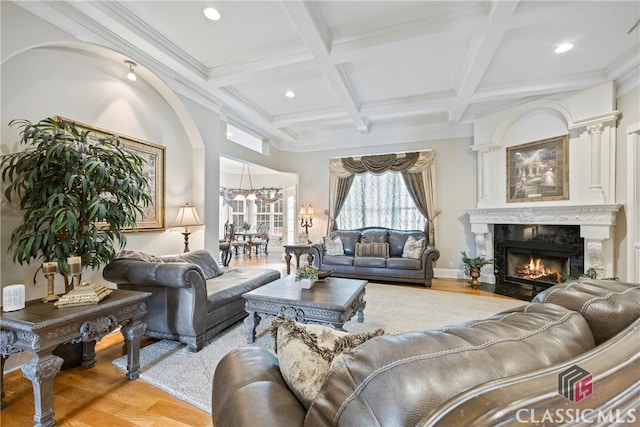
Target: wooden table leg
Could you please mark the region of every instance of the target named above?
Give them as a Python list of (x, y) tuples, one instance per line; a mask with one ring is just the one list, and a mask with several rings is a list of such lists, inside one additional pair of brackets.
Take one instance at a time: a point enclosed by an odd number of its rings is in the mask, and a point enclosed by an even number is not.
[(63, 364), (63, 359), (54, 355), (50, 352), (34, 354), (32, 359), (22, 367), (24, 377), (30, 380), (33, 386), (35, 414), (34, 415), (35, 427), (46, 427), (53, 426), (57, 423), (54, 418), (53, 401), (53, 389), (54, 379)]
[(287, 252), (285, 254), (285, 259), (287, 270), (287, 275), (291, 274), (290, 273), (291, 265), (290, 266), (291, 257), (292, 259), (291, 253)]
[(96, 364), (95, 351), (96, 340), (88, 341), (83, 342), (83, 355), (82, 359), (83, 359), (81, 366), (87, 369), (92, 367)]
[(247, 344), (251, 344), (255, 341), (256, 331), (257, 326), (260, 322), (261, 318), (255, 311), (248, 311), (248, 316), (245, 318), (244, 323), (246, 328), (247, 336)]
[(127, 371), (127, 377), (129, 380), (133, 380), (139, 377), (140, 370), (139, 355), (141, 339), (146, 329), (146, 324), (137, 320), (132, 320), (123, 327), (121, 328), (121, 332), (127, 343), (128, 350)]

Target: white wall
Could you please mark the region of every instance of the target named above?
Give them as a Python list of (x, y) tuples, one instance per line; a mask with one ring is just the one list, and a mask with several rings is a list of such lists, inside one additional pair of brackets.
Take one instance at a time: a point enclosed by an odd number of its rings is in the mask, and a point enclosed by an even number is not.
[(432, 150), (436, 152), (437, 179), (439, 204), (442, 213), (438, 219), (437, 246), (441, 254), (440, 259), (436, 262), (435, 273), (436, 277), (462, 277), (461, 270), (460, 251), (472, 249), (474, 243), (464, 210), (475, 207), (476, 199), (476, 154), (469, 149), (472, 144), (471, 138), (428, 141), (421, 141), (399, 145), (394, 145), (392, 140), (387, 146), (377, 147), (367, 150), (359, 149), (355, 150), (325, 151), (309, 153), (300, 153), (282, 152), (280, 170), (293, 172), (299, 175), (300, 203), (313, 205), (316, 216), (313, 227), (309, 229), (310, 239), (315, 242), (325, 235), (327, 228), (327, 216), (322, 213), (328, 208), (329, 167), (329, 158), (413, 151)]
[[(640, 281), (640, 276), (636, 276), (636, 272), (640, 272), (640, 256), (637, 252), (640, 247), (640, 205), (638, 205), (640, 182), (630, 182), (639, 176), (640, 164), (640, 146), (637, 139), (628, 142), (627, 128), (640, 123), (640, 89), (637, 85), (634, 89), (618, 97), (616, 107), (622, 114), (618, 125), (616, 163), (617, 163), (616, 178), (618, 185), (616, 193), (619, 202), (625, 204), (624, 212), (618, 216), (618, 220), (615, 231), (615, 237), (617, 244), (615, 250), (616, 270), (622, 280), (633, 281)], [(637, 144), (635, 148), (629, 145), (633, 143)]]

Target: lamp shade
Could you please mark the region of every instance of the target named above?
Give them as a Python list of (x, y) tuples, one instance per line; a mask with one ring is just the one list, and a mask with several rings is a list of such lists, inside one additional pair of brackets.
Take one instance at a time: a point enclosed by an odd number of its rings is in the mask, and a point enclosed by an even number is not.
[(172, 226), (173, 227), (180, 227), (199, 226), (203, 225), (201, 222), (196, 210), (194, 206), (191, 206), (187, 204), (179, 208), (178, 214)]

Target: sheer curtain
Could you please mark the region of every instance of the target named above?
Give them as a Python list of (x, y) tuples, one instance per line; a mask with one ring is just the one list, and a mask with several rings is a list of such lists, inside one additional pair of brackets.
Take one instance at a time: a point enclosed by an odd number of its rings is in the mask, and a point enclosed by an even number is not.
[(390, 228), (410, 230), (424, 229), (427, 220), (416, 207), (412, 197), (408, 190), (401, 174), (396, 172), (387, 172), (380, 175), (376, 175), (369, 173), (363, 173), (355, 176), (344, 205), (337, 219), (342, 229), (351, 229), (369, 226), (380, 226)]
[(334, 230), (343, 226), (339, 222), (340, 214), (349, 194), (355, 176), (365, 173), (381, 174), (389, 172), (401, 172), (407, 189), (413, 200), (415, 208), (427, 219), (425, 230), (431, 244), (436, 245), (436, 220), (440, 212), (437, 201), (436, 183), (435, 154), (434, 150), (414, 153), (381, 155), (377, 156), (364, 156), (359, 159), (349, 158), (330, 159), (330, 174), (329, 229)]

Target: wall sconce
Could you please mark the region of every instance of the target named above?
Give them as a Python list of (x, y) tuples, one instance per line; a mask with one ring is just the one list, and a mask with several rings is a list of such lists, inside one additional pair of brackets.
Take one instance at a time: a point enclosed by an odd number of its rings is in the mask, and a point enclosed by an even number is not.
[(308, 228), (312, 227), (313, 225), (314, 212), (310, 203), (306, 210), (302, 203), (299, 213), (300, 223), (301, 227), (305, 228), (306, 235), (308, 232)]
[(184, 232), (182, 232), (184, 239), (184, 245), (185, 243), (184, 251), (185, 253), (190, 251), (189, 246), (189, 235), (192, 233), (189, 231), (189, 227), (203, 226), (200, 219), (194, 206), (189, 206), (188, 203), (185, 205), (180, 207), (178, 213), (177, 217), (172, 226), (174, 228), (184, 227)]
[(135, 68), (137, 64), (134, 62), (129, 60), (125, 60), (124, 63), (129, 66), (129, 71), (127, 75), (127, 78), (132, 81), (136, 81), (137, 79), (134, 69), (134, 66)]

